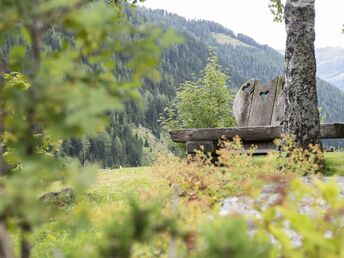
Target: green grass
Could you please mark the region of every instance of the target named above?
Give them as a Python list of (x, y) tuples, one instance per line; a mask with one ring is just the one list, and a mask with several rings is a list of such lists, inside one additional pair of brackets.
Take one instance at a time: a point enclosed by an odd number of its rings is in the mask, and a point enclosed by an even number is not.
[(224, 45), (238, 46), (242, 46), (250, 48), (252, 48), (253, 47), (240, 41), (227, 35), (220, 33), (212, 33), (213, 36), (217, 42), (218, 43)]
[(344, 152), (333, 152), (331, 153), (325, 153), (325, 174), (328, 175), (335, 175), (344, 176)]
[[(62, 222), (58, 222), (53, 219), (50, 223), (46, 223), (36, 230), (33, 235), (33, 258), (50, 258), (61, 252), (67, 257), (97, 257), (95, 246), (98, 246), (102, 242), (104, 229), (115, 220), (120, 220), (125, 216), (128, 209), (128, 200), (131, 198), (149, 200), (151, 195), (152, 200), (162, 206), (166, 204), (170, 199), (170, 189), (163, 184), (161, 179), (155, 177), (151, 167), (142, 167), (138, 168), (127, 168), (112, 170), (100, 170), (97, 175), (97, 180), (94, 185), (88, 192), (88, 194), (81, 198), (76, 205), (66, 210)], [(80, 223), (84, 223), (82, 226), (83, 230), (72, 231), (70, 225), (74, 224), (74, 219)], [(85, 215), (85, 221), (79, 219)], [(55, 191), (59, 188), (55, 186)], [(15, 239), (17, 243), (19, 239)]]
[[(329, 176), (333, 175), (344, 176), (344, 152), (326, 152), (325, 155), (325, 169), (323, 173), (325, 175)], [(259, 164), (263, 164), (266, 160), (264, 156), (256, 156), (258, 157), (254, 157), (254, 163), (258, 165)], [(268, 161), (271, 162), (275, 163), (277, 161), (273, 160)]]
[[(138, 168), (127, 168), (112, 170), (102, 170), (98, 172), (96, 181), (93, 186), (89, 191), (77, 204), (65, 211), (65, 218), (60, 223), (54, 220), (41, 226), (40, 228), (36, 229), (33, 235), (33, 258), (48, 258), (53, 257), (61, 251), (67, 257), (87, 257), (79, 255), (85, 254), (89, 257), (97, 257), (95, 247), (102, 242), (104, 229), (115, 220), (122, 220), (128, 210), (128, 198), (135, 197), (144, 204), (153, 201), (158, 204), (163, 212), (170, 212), (170, 205), (172, 194), (171, 189), (167, 183), (154, 172), (155, 167), (142, 167)], [(326, 174), (331, 175), (344, 175), (344, 153), (338, 153), (325, 153), (326, 165)], [(206, 212), (197, 206), (185, 206), (181, 207), (182, 216), (185, 217), (190, 225), (197, 225), (201, 217), (207, 216), (211, 213), (215, 214), (218, 211), (216, 206)], [(83, 221), (83, 230), (72, 231), (69, 227), (74, 223), (74, 219), (84, 216), (86, 214), (91, 219)], [(167, 257), (163, 255), (150, 256), (152, 251), (140, 248), (140, 254), (134, 257)], [(267, 160), (263, 157), (257, 157), (253, 161), (258, 164), (263, 164)], [(242, 182), (242, 178), (239, 176), (232, 175), (233, 184)], [(274, 162), (270, 158), (268, 162)], [(15, 237), (16, 241), (18, 245), (18, 239)], [(154, 248), (153, 252), (159, 250)], [(237, 190), (233, 190), (234, 195)]]

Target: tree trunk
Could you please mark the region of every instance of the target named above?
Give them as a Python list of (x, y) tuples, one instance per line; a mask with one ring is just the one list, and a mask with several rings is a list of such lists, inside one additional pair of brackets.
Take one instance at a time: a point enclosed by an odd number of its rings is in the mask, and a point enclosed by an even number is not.
[(289, 134), (294, 135), (299, 146), (306, 149), (311, 144), (317, 144), (321, 145), (320, 136), (320, 124), (316, 86), (316, 63), (314, 47), (315, 35), (314, 25), (315, 19), (315, 10), (314, 6), (315, 0), (287, 0), (285, 7), (285, 23), (287, 35), (285, 59), (286, 89), (284, 131)]

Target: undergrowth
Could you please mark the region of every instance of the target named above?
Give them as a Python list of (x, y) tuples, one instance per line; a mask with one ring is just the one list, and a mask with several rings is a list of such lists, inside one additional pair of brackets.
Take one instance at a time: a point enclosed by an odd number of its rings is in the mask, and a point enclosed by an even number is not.
[(181, 159), (171, 155), (161, 156), (157, 161), (154, 167), (154, 170), (158, 177), (164, 178), (170, 186), (177, 184), (181, 187), (181, 191), (180, 196), (184, 197), (188, 201), (201, 200), (206, 202), (210, 205), (214, 204), (225, 197), (243, 193), (246, 187), (252, 184), (259, 186), (266, 182), (265, 179), (274, 174), (289, 176), (295, 176), (314, 175), (321, 172), (321, 168), (317, 162), (324, 159), (324, 155), (319, 146), (310, 146), (310, 150), (304, 150), (296, 146), (294, 137), (284, 136), (274, 142), (280, 151), (270, 153), (264, 158), (264, 162), (258, 162), (253, 155), (255, 151), (255, 145), (246, 151), (239, 137), (234, 137), (232, 141), (228, 141), (223, 138), (219, 143), (219, 149), (216, 154), (218, 155), (217, 161), (213, 162), (211, 154), (197, 151), (195, 156), (188, 156), (187, 159)]

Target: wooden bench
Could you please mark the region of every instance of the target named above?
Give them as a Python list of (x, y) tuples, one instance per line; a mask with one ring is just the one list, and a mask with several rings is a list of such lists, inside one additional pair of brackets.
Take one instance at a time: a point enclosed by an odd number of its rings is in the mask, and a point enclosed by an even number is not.
[[(201, 145), (205, 153), (209, 152), (215, 155), (218, 144), (218, 140), (222, 138), (231, 139), (237, 135), (242, 139), (245, 149), (255, 144), (257, 147), (255, 154), (265, 154), (277, 148), (273, 143), (274, 139), (279, 138), (283, 132), (282, 122), (283, 124), (284, 100), (284, 88), (285, 82), (284, 77), (278, 76), (266, 85), (256, 79), (252, 79), (243, 84), (236, 95), (233, 104), (233, 113), (239, 127), (227, 128), (216, 128), (184, 129), (170, 131), (170, 136), (174, 142), (185, 143), (187, 154), (194, 154), (196, 150), (201, 150)], [(327, 139), (344, 138), (344, 124), (321, 124), (321, 139)]]

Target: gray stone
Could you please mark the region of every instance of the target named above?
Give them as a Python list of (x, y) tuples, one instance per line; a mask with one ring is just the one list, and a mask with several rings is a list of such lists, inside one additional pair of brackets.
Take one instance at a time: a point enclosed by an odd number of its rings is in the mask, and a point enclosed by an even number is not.
[(54, 206), (63, 207), (67, 206), (71, 204), (75, 201), (75, 194), (72, 188), (66, 188), (62, 190), (57, 192), (50, 192), (43, 195), (39, 198), (43, 203), (50, 206)]
[[(277, 203), (281, 197), (280, 190), (288, 186), (288, 183), (276, 183), (264, 186), (261, 191), (259, 196), (255, 199), (247, 196), (233, 197), (227, 198), (221, 202), (220, 216), (236, 215), (238, 214), (244, 216), (247, 220), (250, 235), (254, 235), (256, 230), (254, 219), (261, 219), (262, 217), (260, 211), (254, 208), (259, 206), (262, 211)], [(311, 217), (315, 217), (320, 212), (326, 211), (329, 207), (325, 201), (321, 199), (317, 200), (311, 197), (304, 197), (301, 202), (299, 209), (300, 213), (305, 214)], [(290, 227), (289, 221), (285, 220), (284, 223), (284, 230), (286, 234), (291, 240), (292, 246), (295, 248), (302, 246), (302, 237)], [(344, 177), (336, 177), (336, 182), (340, 189), (340, 197), (344, 199)], [(314, 182), (312, 177), (303, 177), (302, 180), (306, 185), (310, 185)], [(330, 238), (333, 232), (327, 231), (324, 237)], [(274, 244), (278, 242), (270, 235), (271, 243)], [(329, 177), (325, 177), (321, 179), (326, 182), (332, 178)], [(316, 209), (314, 208), (314, 204), (316, 204)]]

